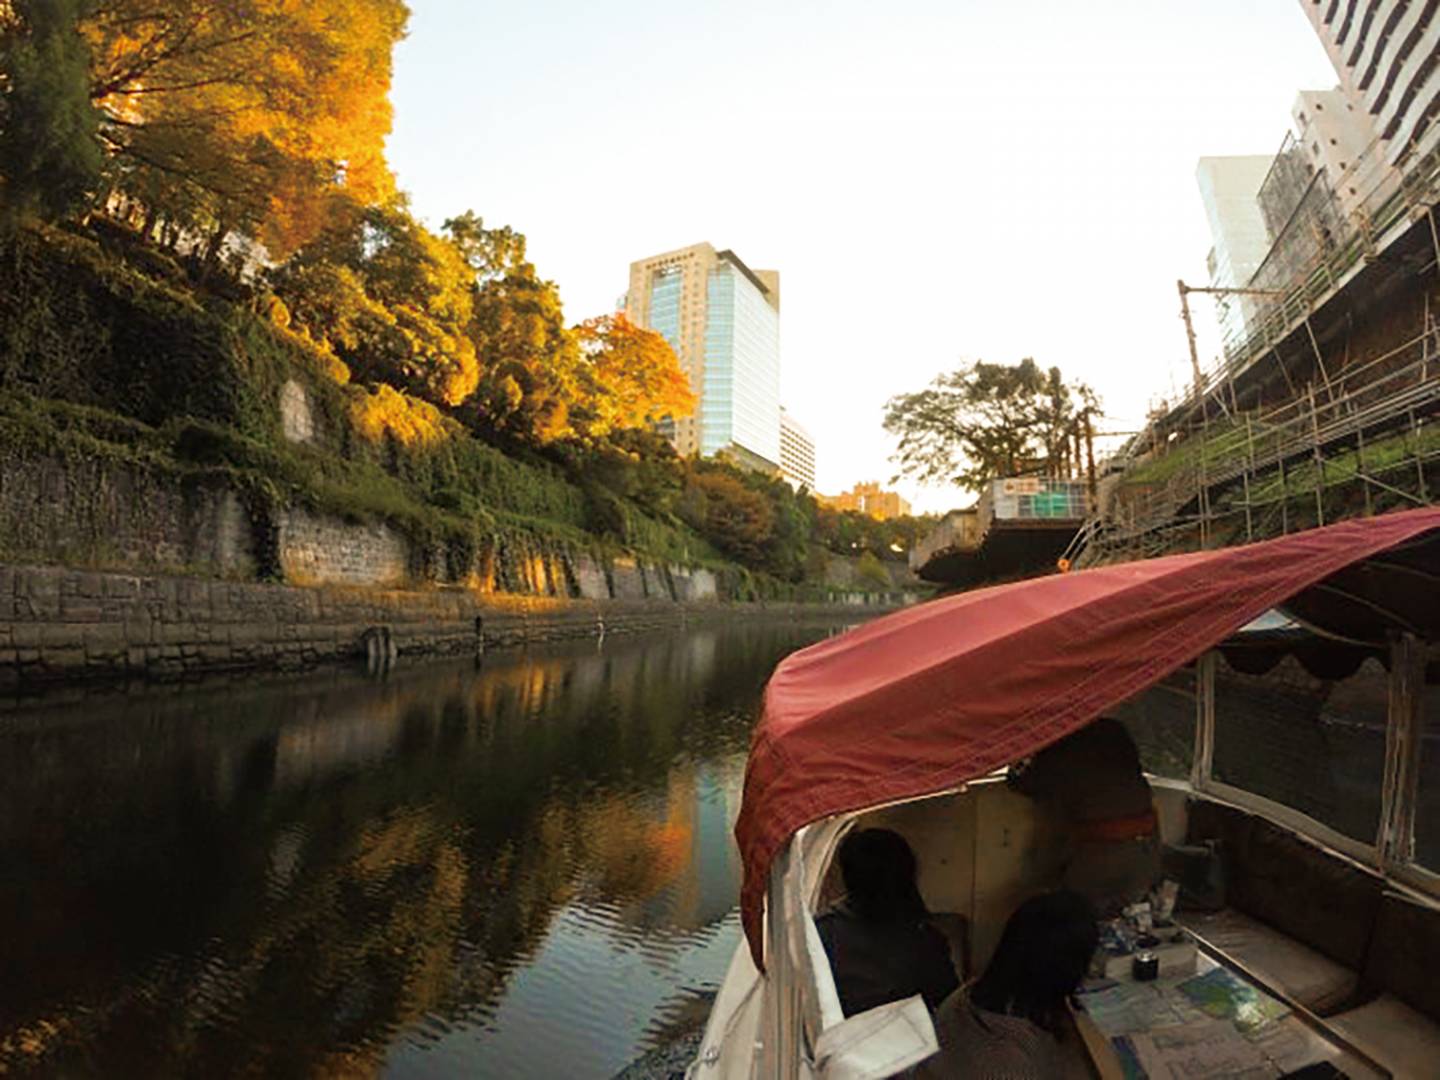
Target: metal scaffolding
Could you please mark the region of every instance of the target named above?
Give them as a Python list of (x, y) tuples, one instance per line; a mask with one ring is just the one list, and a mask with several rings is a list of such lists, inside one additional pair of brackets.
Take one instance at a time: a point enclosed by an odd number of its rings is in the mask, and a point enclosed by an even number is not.
[(1078, 565), (1089, 565), (1266, 538), (1348, 517), (1411, 505), (1428, 505), (1440, 498), (1440, 329), (1427, 311), (1428, 329), (1384, 355), (1334, 374), (1327, 394), (1311, 388), (1275, 410), (1243, 412), (1212, 422), (1166, 450), (1132, 464), (1111, 493), (1104, 516), (1090, 519), (1075, 546)]
[[(1430, 298), (1440, 258), (1440, 150), (1439, 146), (1401, 171), (1358, 160), (1351, 173), (1375, 177), (1367, 191), (1350, 187), (1343, 203), (1319, 178), (1304, 187), (1263, 264), (1242, 289), (1194, 288), (1177, 282), (1190, 341), (1194, 383), (1182, 404), (1155, 415), (1147, 428), (1107, 464), (1108, 484), (1066, 557), (1082, 566), (1262, 539), (1360, 514), (1440, 501), (1440, 334)], [(1347, 365), (1323, 354), (1312, 319), (1399, 239), (1422, 253), (1403, 272), (1415, 279), (1427, 274), (1423, 314), (1414, 336), (1371, 360)], [(1197, 365), (1188, 317), (1188, 294), (1239, 292), (1252, 301), (1243, 340), (1226, 341), (1225, 357), (1206, 372)], [(1288, 401), (1267, 410), (1236, 391), (1236, 384), (1272, 364), (1288, 389)], [(1314, 377), (1306, 381), (1286, 368), (1279, 350), (1285, 344), (1303, 349)], [(1384, 147), (1378, 142), (1366, 153), (1383, 159)]]

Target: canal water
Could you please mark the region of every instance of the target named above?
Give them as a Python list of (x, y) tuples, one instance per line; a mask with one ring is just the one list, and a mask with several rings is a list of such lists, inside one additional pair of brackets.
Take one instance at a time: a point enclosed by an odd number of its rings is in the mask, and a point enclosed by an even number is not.
[(738, 866), (732, 838), (748, 738), (764, 682), (780, 657), (839, 628), (749, 621), (493, 654), (484, 661), (401, 667), (382, 680), (347, 671), (0, 703), (0, 1074), (124, 1075), (605, 1077), (703, 1015), (738, 939)]

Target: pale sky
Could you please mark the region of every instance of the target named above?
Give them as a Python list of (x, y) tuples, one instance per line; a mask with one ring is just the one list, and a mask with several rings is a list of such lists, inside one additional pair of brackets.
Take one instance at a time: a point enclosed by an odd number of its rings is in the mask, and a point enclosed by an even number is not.
[[(558, 283), (571, 322), (613, 310), (632, 260), (702, 241), (733, 250), (752, 267), (781, 271), (782, 402), (815, 436), (819, 490), (830, 493), (895, 474), (881, 423), (884, 402), (971, 358), (1011, 363), (1027, 356), (1094, 385), (1106, 405), (1105, 430), (1133, 430), (1152, 403), (1189, 377), (1174, 281), (1203, 284), (1210, 240), (1193, 173), (1199, 156), (1275, 152), (1297, 90), (1333, 87), (1338, 81), (1297, 0), (1099, 0), (1095, 3), (941, 0), (895, 4), (777, 0), (476, 3), (471, 0), (414, 0), (409, 38), (397, 50), (390, 160), (417, 213), (433, 226), (465, 208), (525, 233), (538, 271)], [(971, 501), (962, 491), (897, 484), (920, 510), (939, 511)], [(1204, 360), (1218, 351), (1208, 301), (1197, 297)]]

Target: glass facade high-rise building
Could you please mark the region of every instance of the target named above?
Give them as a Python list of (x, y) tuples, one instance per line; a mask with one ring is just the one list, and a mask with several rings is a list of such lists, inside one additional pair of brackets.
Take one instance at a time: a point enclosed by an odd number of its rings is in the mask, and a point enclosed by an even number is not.
[(774, 471), (781, 465), (780, 428), (779, 273), (751, 270), (732, 252), (701, 244), (632, 263), (625, 309), (632, 321), (661, 333), (675, 350), (697, 396), (696, 415), (661, 426), (682, 454), (728, 452), (746, 465)]

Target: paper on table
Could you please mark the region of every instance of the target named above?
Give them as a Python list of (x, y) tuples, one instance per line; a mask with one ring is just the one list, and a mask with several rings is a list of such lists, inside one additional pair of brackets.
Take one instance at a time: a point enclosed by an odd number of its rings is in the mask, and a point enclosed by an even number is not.
[(1130, 1043), (1141, 1066), (1151, 1080), (1203, 1080), (1222, 1077), (1245, 1080), (1271, 1080), (1277, 1073), (1257, 1048), (1236, 1031), (1233, 1025), (1222, 1020), (1207, 1020), (1130, 1035)]
[(1339, 1048), (1329, 1043), (1299, 1021), (1291, 1024), (1272, 1024), (1248, 1036), (1253, 1045), (1281, 1074), (1326, 1061), (1334, 1061), (1342, 1056)]
[(1179, 984), (1178, 989), (1208, 1015), (1223, 1020), (1230, 1020), (1238, 1030), (1247, 1034), (1257, 1032), (1274, 1021), (1289, 1015), (1290, 1008), (1240, 979), (1224, 968), (1216, 968), (1204, 974), (1196, 976)]
[(1187, 1018), (1177, 1011), (1175, 1005), (1156, 983), (1121, 982), (1104, 989), (1085, 992), (1079, 995), (1078, 1001), (1104, 1034), (1113, 1037), (1182, 1023)]

